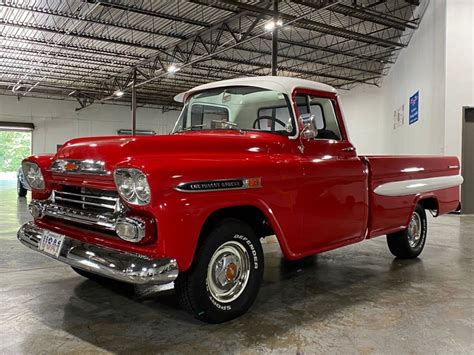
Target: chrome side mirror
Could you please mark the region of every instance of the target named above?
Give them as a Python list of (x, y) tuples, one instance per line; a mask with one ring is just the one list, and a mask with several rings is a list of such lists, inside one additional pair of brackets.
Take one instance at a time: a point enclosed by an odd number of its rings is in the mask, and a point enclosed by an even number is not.
[(288, 121), (285, 127), (286, 132), (288, 133), (292, 133), (293, 131), (292, 119), (293, 118), (289, 117)]
[(301, 132), (301, 136), (307, 139), (313, 139), (317, 137), (318, 131), (316, 125), (316, 119), (314, 114), (308, 113), (306, 113), (299, 116), (299, 120), (301, 121), (302, 125), (303, 128)]

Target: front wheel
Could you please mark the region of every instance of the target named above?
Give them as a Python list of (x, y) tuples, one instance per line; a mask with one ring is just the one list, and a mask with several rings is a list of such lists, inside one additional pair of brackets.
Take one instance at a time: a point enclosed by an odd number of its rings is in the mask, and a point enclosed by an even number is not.
[(19, 179), (17, 179), (17, 193), (18, 197), (25, 197), (27, 194), (28, 189), (25, 189), (23, 185)]
[(262, 247), (254, 231), (248, 224), (236, 219), (225, 219), (218, 224), (206, 235), (195, 257), (194, 263), (188, 271), (180, 274), (176, 281), (175, 286), (179, 301), (182, 307), (196, 318), (209, 323), (219, 323), (231, 320), (245, 313), (253, 303), (256, 298), (262, 280), (264, 264)]
[(399, 232), (387, 235), (387, 241), (389, 249), (394, 256), (404, 259), (409, 259), (418, 257), (421, 253), (425, 245), (427, 233), (427, 220), (426, 213), (422, 206), (417, 205), (412, 215), (407, 229)]

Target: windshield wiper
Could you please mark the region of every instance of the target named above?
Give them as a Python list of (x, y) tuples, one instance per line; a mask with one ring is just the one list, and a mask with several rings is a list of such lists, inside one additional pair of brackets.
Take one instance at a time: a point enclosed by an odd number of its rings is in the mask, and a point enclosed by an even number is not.
[(188, 127), (181, 128), (175, 132), (174, 133), (182, 132), (187, 131), (194, 130), (192, 129), (199, 128), (203, 128), (207, 126), (207, 124), (201, 124), (197, 125), (193, 125)]
[[(237, 128), (238, 126), (238, 124), (237, 123), (224, 120), (211, 120), (211, 127), (213, 123), (214, 124), (214, 128), (221, 128), (219, 129), (227, 128), (223, 126), (230, 126), (230, 128)], [(216, 125), (221, 125), (221, 127), (217, 127)]]

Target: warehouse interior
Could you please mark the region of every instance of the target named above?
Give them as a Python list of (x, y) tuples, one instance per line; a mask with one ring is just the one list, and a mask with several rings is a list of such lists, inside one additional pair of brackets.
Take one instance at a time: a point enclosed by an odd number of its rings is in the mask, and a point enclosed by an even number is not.
[[(0, 0), (0, 238), (1, 352), (8, 354), (31, 353), (273, 353), (462, 353), (474, 353), (474, 279), (473, 275), (474, 177), (474, 129), (474, 3), (470, 0), (226, 0), (112, 1), (90, 0)], [(330, 85), (338, 91), (350, 140), (360, 155), (430, 155), (459, 157), (463, 178), (460, 211), (435, 218), (428, 215), (429, 236), (422, 256), (409, 260), (396, 259), (388, 252), (384, 237), (293, 261), (284, 260), (276, 238), (264, 239), (265, 269), (262, 286), (253, 307), (243, 316), (224, 324), (205, 324), (187, 315), (178, 305), (173, 289), (162, 293), (153, 286), (93, 282), (74, 273), (69, 267), (27, 249), (17, 241), (17, 230), (32, 218), (27, 206), (32, 200), (31, 191), (24, 197), (18, 197), (18, 169), (26, 156), (56, 153), (64, 143), (73, 138), (126, 135), (167, 135), (172, 131), (183, 105), (173, 99), (176, 95), (203, 84), (226, 79), (275, 75), (310, 80)], [(411, 123), (410, 99), (417, 96), (417, 119)]]

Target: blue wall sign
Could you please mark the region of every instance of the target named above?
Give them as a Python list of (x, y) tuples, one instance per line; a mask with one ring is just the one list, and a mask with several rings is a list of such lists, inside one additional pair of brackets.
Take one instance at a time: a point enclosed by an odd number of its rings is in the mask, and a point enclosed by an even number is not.
[(419, 119), (419, 91), (410, 97), (409, 104), (409, 123), (410, 125), (418, 121)]

